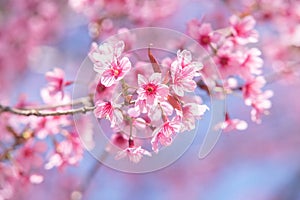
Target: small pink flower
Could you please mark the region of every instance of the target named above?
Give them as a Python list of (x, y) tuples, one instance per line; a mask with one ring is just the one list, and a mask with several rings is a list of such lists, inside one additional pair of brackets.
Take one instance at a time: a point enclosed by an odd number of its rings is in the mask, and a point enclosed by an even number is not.
[(251, 104), (252, 108), (251, 113), (251, 120), (257, 123), (261, 123), (261, 116), (264, 114), (269, 114), (268, 109), (270, 109), (272, 105), (271, 101), (268, 99), (271, 98), (273, 96), (273, 92), (270, 90), (268, 90), (259, 95), (254, 99), (252, 99)]
[(110, 87), (107, 87), (101, 83), (100, 78), (101, 77), (97, 77), (94, 82), (90, 85), (89, 90), (92, 93), (94, 93), (94, 101), (96, 102), (100, 100), (107, 101), (108, 101), (112, 98), (115, 91), (115, 89), (117, 85), (114, 85)]
[(103, 102), (100, 101), (96, 102), (96, 108), (94, 111), (95, 116), (98, 118), (107, 118), (111, 123), (111, 127), (115, 127), (115, 126), (123, 121), (123, 115), (121, 111), (118, 107), (119, 106), (114, 105), (113, 106), (111, 102)]
[(53, 96), (59, 93), (61, 94), (61, 98), (65, 97), (64, 96), (64, 87), (69, 85), (73, 83), (70, 81), (65, 81), (65, 75), (63, 70), (59, 68), (54, 68), (54, 70), (46, 73), (46, 80), (48, 81), (48, 85), (47, 89), (48, 89), (50, 95)]
[[(203, 67), (202, 63), (198, 62), (192, 60), (192, 56), (191, 52), (187, 50), (183, 50), (183, 51), (178, 50), (177, 53), (177, 59), (170, 65), (174, 65), (182, 69), (186, 67), (190, 67), (195, 71), (193, 72), (197, 72), (203, 68)], [(196, 76), (200, 74), (198, 74), (193, 75)]]
[(217, 124), (216, 129), (222, 129), (223, 131), (228, 132), (234, 130), (243, 130), (247, 129), (248, 125), (247, 122), (239, 119), (231, 119), (228, 114), (227, 112), (225, 116), (225, 121), (221, 123)]
[(211, 25), (212, 24), (206, 23), (201, 24), (200, 22), (195, 19), (193, 20), (191, 20), (188, 24), (188, 34), (193, 38), (198, 41), (198, 43), (204, 47), (204, 48), (208, 49), (212, 43), (217, 43), (219, 40), (221, 36), (219, 33), (213, 32)]
[(265, 86), (266, 82), (265, 78), (261, 76), (258, 76), (258, 77), (247, 80), (247, 81), (242, 89), (243, 95), (244, 100), (245, 98), (245, 103), (248, 105), (252, 104), (251, 103), (251, 99), (256, 99), (256, 97), (262, 93), (262, 87)]
[(188, 92), (193, 92), (197, 86), (195, 81), (193, 79), (194, 77), (199, 75), (198, 71), (203, 67), (201, 63), (197, 62), (192, 62), (192, 56), (190, 52), (185, 50), (181, 51), (177, 51), (177, 58), (171, 65), (171, 73), (172, 83), (171, 87), (176, 94), (180, 96), (183, 96), (185, 91)]
[(82, 158), (83, 154), (83, 150), (78, 134), (74, 133), (64, 132), (66, 139), (56, 144), (55, 148), (55, 152), (50, 156), (49, 160), (45, 165), (45, 169), (51, 169), (54, 167), (58, 167), (61, 169), (66, 166), (69, 165), (74, 165), (78, 163)]
[(121, 159), (127, 156), (131, 162), (136, 163), (140, 162), (140, 161), (144, 155), (151, 157), (152, 156), (150, 152), (146, 150), (141, 148), (141, 146), (137, 147), (133, 146), (131, 147), (129, 147), (123, 150), (118, 152), (115, 157), (116, 161), (117, 160)]
[(263, 65), (263, 61), (261, 57), (260, 59), (261, 52), (256, 48), (252, 48), (245, 52), (243, 52), (243, 57), (242, 55), (243, 60), (241, 64), (241, 68), (240, 73), (243, 78), (248, 79), (253, 75), (251, 74), (258, 75), (262, 73), (261, 69)]
[(255, 22), (256, 24), (255, 19), (251, 16), (247, 16), (243, 18), (239, 18), (238, 16), (234, 15), (230, 17), (231, 31), (235, 41), (239, 44), (243, 45), (244, 44), (250, 43), (254, 43), (258, 41), (258, 35), (257, 31), (254, 30)]
[(29, 169), (30, 171), (32, 167), (35, 168), (39, 167), (43, 164), (43, 160), (42, 153), (44, 153), (46, 151), (47, 147), (46, 143), (40, 142), (34, 142), (33, 140), (29, 140), (17, 153), (16, 158), (16, 160), (18, 164), (25, 172), (29, 172)]
[(138, 82), (139, 88), (137, 91), (139, 100), (145, 100), (146, 104), (149, 105), (157, 105), (159, 101), (165, 101), (169, 93), (169, 89), (166, 85), (162, 84), (161, 83), (161, 74), (159, 73), (155, 73), (151, 75), (149, 79), (147, 79), (142, 75), (139, 74), (138, 77)]
[(179, 117), (176, 117), (171, 120), (172, 121), (167, 120), (162, 126), (154, 130), (153, 135), (154, 135), (151, 141), (153, 151), (157, 153), (158, 153), (159, 149), (159, 143), (164, 146), (168, 146), (171, 145), (173, 138), (174, 137), (176, 133), (180, 132), (182, 124), (181, 125), (181, 121)]
[(204, 115), (204, 114), (209, 108), (205, 105), (201, 105), (194, 103), (188, 103), (184, 105), (182, 109), (183, 114), (182, 121), (182, 125), (181, 132), (188, 130), (192, 130), (195, 129), (195, 120), (199, 118)]
[(109, 87), (113, 85), (115, 83), (119, 81), (124, 78), (125, 75), (130, 71), (131, 67), (131, 63), (127, 57), (125, 57), (118, 61), (111, 63), (111, 67), (105, 70), (103, 73), (101, 78), (101, 82), (104, 86)]
[(178, 2), (171, 0), (155, 0), (151, 1), (143, 0), (125, 0), (126, 4), (126, 6), (128, 9), (128, 13), (130, 18), (139, 23), (149, 23), (157, 21), (162, 18), (166, 17), (173, 13), (176, 9)]
[(94, 43), (92, 44), (92, 48), (89, 54), (90, 59), (91, 59), (94, 64), (94, 70), (99, 73), (101, 77), (100, 80), (103, 85), (107, 87), (111, 86), (123, 78), (130, 71), (131, 67), (131, 63), (127, 57), (124, 57), (120, 59), (120, 57), (124, 49), (124, 41), (120, 41), (115, 44), (105, 43), (99, 46), (99, 47)]
[(125, 51), (128, 50), (130, 50), (133, 46), (136, 40), (136, 35), (129, 30), (130, 29), (124, 28), (122, 28), (118, 30), (118, 39), (124, 41), (125, 45)]
[(229, 77), (230, 76), (237, 75), (239, 71), (239, 68), (238, 68), (240, 65), (241, 59), (240, 55), (234, 52), (233, 44), (231, 41), (227, 41), (223, 46), (219, 48), (215, 57), (214, 58), (215, 61), (221, 74), (224, 79)]
[(42, 139), (46, 138), (49, 135), (54, 135), (59, 133), (61, 128), (67, 126), (71, 123), (68, 117), (66, 116), (56, 116), (38, 117), (32, 116), (30, 122), (30, 126), (34, 131), (35, 129), (35, 136), (36, 134), (37, 138)]

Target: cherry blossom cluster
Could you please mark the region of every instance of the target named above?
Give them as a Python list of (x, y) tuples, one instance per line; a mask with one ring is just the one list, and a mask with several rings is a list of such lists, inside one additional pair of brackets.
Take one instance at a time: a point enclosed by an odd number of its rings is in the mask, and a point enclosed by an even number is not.
[(57, 35), (60, 25), (60, 8), (63, 4), (61, 2), (54, 0), (39, 1), (37, 0), (13, 0), (11, 1), (4, 1), (0, 2), (0, 61), (1, 65), (0, 69), (0, 73), (6, 75), (0, 78), (0, 94), (2, 94), (5, 89), (9, 88), (17, 77), (28, 67), (28, 62), (35, 52), (36, 53), (39, 45), (44, 44), (52, 39)]
[(109, 35), (117, 32), (120, 25), (120, 19), (123, 23), (132, 23), (139, 26), (142, 25), (148, 25), (158, 21), (173, 14), (178, 6), (179, 2), (170, 0), (150, 0), (152, 1), (144, 0), (69, 0), (69, 4), (76, 12), (84, 14), (90, 21), (89, 25), (89, 29), (90, 33), (93, 38), (103, 37), (104, 32)]
[[(258, 42), (258, 33), (254, 28), (255, 24), (255, 20), (251, 15), (240, 17), (234, 15), (229, 18), (229, 26), (219, 30), (213, 30), (211, 24), (192, 19), (188, 24), (187, 29), (188, 34), (193, 38), (208, 51), (216, 65), (222, 80), (214, 79), (209, 66), (204, 64), (203, 74), (207, 79), (212, 79), (215, 84), (220, 84), (224, 89), (226, 94), (230, 94), (237, 91), (241, 91), (245, 104), (252, 107), (251, 114), (251, 120), (260, 123), (261, 121), (261, 116), (268, 113), (268, 109), (271, 107), (271, 103), (269, 99), (274, 94), (269, 90), (263, 91), (266, 81), (262, 74), (263, 61), (261, 57), (261, 51), (254, 47), (249, 47), (246, 45)], [(231, 119), (227, 111), (225, 121), (221, 127), (225, 130), (230, 130), (235, 129), (242, 130), (247, 128), (247, 124), (245, 121), (237, 119)]]
[[(122, 41), (99, 44), (93, 43), (89, 56), (93, 63), (95, 72), (97, 72), (97, 87), (95, 97), (95, 108), (94, 112), (95, 116), (101, 120), (105, 119), (109, 120), (112, 133), (112, 143), (123, 150), (116, 152), (116, 160), (128, 156), (129, 160), (136, 163), (140, 161), (143, 155), (151, 156), (150, 152), (142, 147), (143, 143), (141, 138), (146, 138), (150, 141), (152, 150), (157, 154), (162, 146), (165, 147), (171, 145), (176, 135), (186, 131), (194, 130), (196, 121), (208, 110), (207, 106), (201, 103), (200, 99), (193, 93), (197, 86), (194, 78), (201, 76), (202, 64), (199, 62), (193, 61), (191, 52), (186, 50), (178, 51), (177, 56), (168, 66), (160, 66), (148, 48), (149, 57), (155, 59), (155, 63), (139, 63), (133, 64), (130, 60), (128, 56), (121, 56), (126, 44)], [(100, 86), (102, 95), (98, 95)], [(149, 67), (154, 70), (149, 72)], [(103, 95), (104, 90), (107, 95)]]
[[(300, 46), (299, 33), (300, 28), (299, 24), (300, 20), (299, 9), (299, 2), (295, 1), (275, 0), (277, 1), (265, 0), (248, 0), (236, 1), (223, 1), (224, 8), (218, 17), (225, 19), (227, 18), (226, 10), (234, 13), (238, 16), (243, 17), (251, 15), (258, 22), (257, 24), (260, 36), (260, 43), (255, 45), (261, 50), (263, 54), (266, 67), (271, 68), (272, 71), (275, 71), (276, 76), (272, 77), (272, 81), (280, 79), (288, 83), (292, 83), (298, 80), (299, 76), (298, 66), (299, 68), (299, 59), (298, 55)], [(218, 10), (219, 12), (219, 7), (215, 6), (210, 13), (213, 13)], [(215, 21), (213, 16), (209, 16), (210, 20)], [(224, 26), (223, 22), (218, 26)]]
[[(49, 170), (56, 167), (62, 170), (65, 166), (76, 165), (82, 159), (83, 153), (83, 147), (80, 141), (79, 136), (75, 128), (74, 122), (71, 116), (63, 115), (52, 115), (43, 117), (39, 116), (24, 116), (14, 115), (10, 113), (1, 113), (0, 118), (0, 128), (1, 132), (0, 137), (1, 141), (0, 156), (0, 169), (1, 173), (0, 180), (0, 197), (4, 199), (10, 198), (14, 193), (16, 188), (30, 184), (28, 183), (37, 184), (43, 182), (44, 178), (42, 169)], [(23, 96), (14, 107), (21, 110), (30, 110), (34, 109), (37, 112), (53, 112), (67, 110), (71, 108), (71, 103), (70, 94), (64, 91), (65, 87), (69, 86), (72, 82), (65, 80), (65, 75), (62, 69), (57, 68), (46, 73), (46, 77), (47, 83), (46, 87), (41, 90), (41, 96), (45, 104), (41, 107), (33, 103), (29, 103)], [(83, 116), (82, 121), (79, 125), (83, 128), (90, 125)]]

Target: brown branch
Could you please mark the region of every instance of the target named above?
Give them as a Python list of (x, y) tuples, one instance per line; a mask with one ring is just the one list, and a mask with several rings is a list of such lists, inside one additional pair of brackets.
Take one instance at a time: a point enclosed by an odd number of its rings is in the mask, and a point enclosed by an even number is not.
[(95, 106), (85, 106), (78, 108), (66, 110), (48, 111), (32, 109), (31, 110), (25, 109), (20, 109), (7, 106), (4, 106), (0, 104), (0, 114), (5, 112), (18, 115), (27, 116), (37, 116), (39, 117), (52, 116), (71, 115), (79, 113), (85, 113), (91, 111), (95, 110)]
[(22, 108), (22, 109), (27, 110), (33, 110), (31, 109), (38, 110), (46, 110), (53, 109), (61, 107), (65, 107), (79, 105), (93, 105), (93, 102), (91, 97), (89, 96), (85, 97), (84, 97), (73, 100), (72, 103), (63, 103), (52, 105), (43, 105), (27, 107)]

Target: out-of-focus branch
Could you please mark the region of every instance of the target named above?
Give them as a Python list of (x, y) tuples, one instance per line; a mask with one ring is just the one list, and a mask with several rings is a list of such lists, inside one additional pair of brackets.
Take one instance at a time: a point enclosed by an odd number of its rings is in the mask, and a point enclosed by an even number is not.
[(52, 116), (71, 115), (79, 113), (83, 113), (84, 114), (95, 109), (95, 106), (85, 106), (78, 108), (74, 109), (64, 110), (50, 111), (33, 109), (29, 110), (25, 109), (20, 109), (7, 106), (0, 105), (0, 113), (8, 112), (9, 113), (18, 115), (29, 116), (37, 116), (39, 117)]
[(72, 103), (64, 103), (52, 105), (44, 105), (28, 107), (25, 107), (22, 109), (27, 110), (32, 110), (30, 109), (39, 110), (46, 110), (58, 108), (63, 107), (73, 106), (78, 105), (86, 105), (93, 104), (92, 98), (87, 96), (88, 97), (84, 97), (73, 100)]
[[(0, 114), (3, 113), (9, 113), (17, 115), (28, 116), (36, 116), (41, 117), (50, 116), (71, 115), (73, 115), (79, 113), (83, 113), (83, 114), (94, 110), (96, 108), (95, 107), (92, 102), (90, 97), (85, 97), (74, 100), (72, 103), (65, 103), (53, 105), (47, 105), (28, 108), (16, 108), (8, 106), (5, 106), (0, 104)], [(57, 108), (78, 105), (82, 105), (80, 104), (84, 105), (78, 108), (61, 110), (51, 110), (49, 109), (53, 109)], [(89, 105), (86, 104), (91, 104)]]

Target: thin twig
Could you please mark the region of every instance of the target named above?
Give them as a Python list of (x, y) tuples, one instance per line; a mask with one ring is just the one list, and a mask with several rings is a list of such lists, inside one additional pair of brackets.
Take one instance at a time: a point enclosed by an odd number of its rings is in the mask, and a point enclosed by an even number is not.
[(14, 108), (8, 106), (4, 106), (0, 104), (0, 114), (5, 112), (18, 115), (27, 116), (36, 116), (40, 117), (51, 116), (72, 115), (79, 113), (83, 113), (84, 114), (95, 109), (95, 106), (84, 106), (79, 108), (66, 110), (48, 111), (32, 109), (31, 110)]
[(38, 110), (44, 110), (55, 109), (55, 108), (71, 106), (79, 105), (83, 104), (82, 105), (92, 104), (92, 98), (88, 96), (86, 97), (84, 97), (73, 100), (72, 103), (63, 103), (52, 105), (43, 105), (27, 107), (22, 108), (22, 109), (27, 110), (33, 110), (31, 109)]

